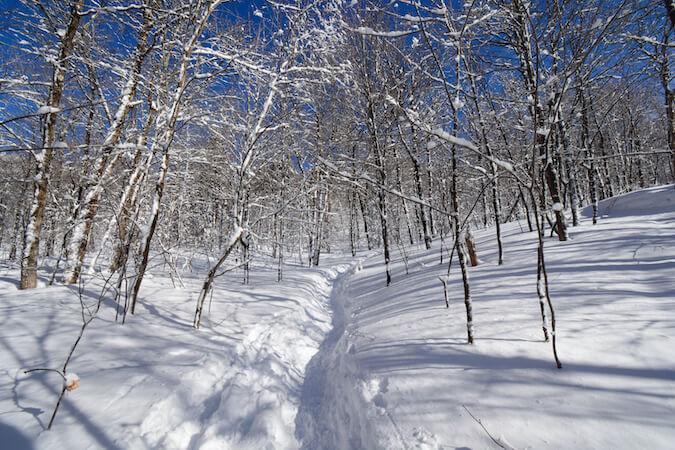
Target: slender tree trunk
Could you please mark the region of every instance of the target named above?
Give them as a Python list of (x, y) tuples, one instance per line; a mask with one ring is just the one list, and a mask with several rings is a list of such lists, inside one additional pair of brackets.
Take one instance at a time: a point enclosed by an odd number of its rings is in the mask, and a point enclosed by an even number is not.
[(366, 211), (364, 202), (362, 196), (357, 192), (358, 199), (360, 207), (364, 228), (364, 233), (366, 236), (368, 250), (372, 250), (373, 246), (371, 237), (368, 226)]
[(386, 185), (386, 173), (384, 165), (385, 161), (377, 133), (376, 123), (373, 106), (371, 99), (369, 97), (368, 110), (368, 116), (370, 124), (371, 134), (371, 144), (374, 150), (378, 175), (378, 180), (381, 185), (377, 188), (378, 204), (380, 215), (381, 228), (385, 267), (386, 279), (386, 284), (388, 287), (391, 283), (390, 260), (389, 237), (386, 197), (384, 188)]
[(120, 104), (114, 118), (113, 123), (104, 141), (102, 153), (96, 172), (96, 185), (86, 193), (83, 206), (80, 210), (76, 219), (69, 246), (69, 253), (68, 270), (63, 280), (68, 284), (76, 283), (81, 271), (94, 221), (98, 208), (99, 200), (105, 183), (115, 172), (118, 163), (121, 159), (122, 153), (118, 151), (114, 153), (119, 142), (127, 116), (132, 107), (141, 72), (143, 62), (147, 54), (147, 39), (153, 25), (151, 4), (152, 0), (146, 0), (143, 15), (143, 24), (138, 37), (136, 49), (128, 71), (127, 80), (121, 96)]
[(46, 205), (49, 180), (50, 167), (53, 155), (53, 148), (59, 104), (63, 93), (68, 63), (74, 44), (74, 39), (80, 23), (80, 9), (83, 4), (83, 0), (72, 1), (67, 27), (61, 41), (58, 58), (55, 65), (47, 106), (50, 111), (46, 114), (42, 137), (42, 149), (37, 158), (37, 168), (34, 186), (34, 192), (29, 221), (26, 231), (24, 248), (21, 267), (20, 289), (28, 289), (37, 287), (37, 272), (40, 238)]
[[(407, 229), (410, 245), (413, 246), (414, 244), (414, 237), (410, 217), (409, 210), (405, 198), (401, 198), (401, 202)], [(403, 193), (403, 185), (401, 175), (401, 170), (400, 165), (398, 160), (397, 163), (396, 171), (397, 175), (397, 184), (399, 192)]]
[[(378, 204), (380, 212), (381, 228), (386, 276), (386, 284), (388, 287), (391, 283), (390, 262), (389, 237), (386, 197), (384, 190), (381, 187), (378, 191)], [(380, 182), (384, 185), (385, 181), (384, 170), (380, 168)]]
[(280, 216), (278, 220), (278, 266), (277, 281), (281, 283), (283, 276), (283, 247), (284, 241), (283, 216)]
[(350, 248), (352, 257), (356, 257), (356, 235), (355, 222), (356, 218), (355, 205), (354, 193), (353, 188), (350, 187), (349, 194), (348, 193), (349, 201), (349, 210), (350, 214), (349, 221), (349, 228)]
[(568, 188), (568, 196), (570, 201), (570, 205), (572, 213), (573, 226), (579, 226), (579, 209), (578, 190), (576, 178), (576, 172), (573, 166), (570, 154), (571, 151), (569, 143), (569, 139), (564, 122), (560, 121), (558, 123), (558, 130), (562, 143), (563, 153), (562, 158), (564, 162), (565, 169), (569, 183)]
[(589, 117), (591, 105), (586, 103), (586, 97), (583, 91), (580, 94), (582, 105), (582, 131), (581, 135), (582, 145), (586, 152), (586, 157), (588, 161), (588, 174), (590, 197), (593, 211), (592, 220), (593, 225), (597, 224), (598, 212), (598, 197), (596, 177), (597, 170), (596, 170), (594, 157), (593, 146), (592, 142), (590, 140)]
[[(661, 77), (661, 81), (665, 96), (665, 102), (667, 122), (667, 137), (671, 161), (671, 181), (675, 183), (675, 89), (671, 88), (670, 61), (670, 52), (668, 44), (668, 38), (670, 34), (669, 30), (665, 30), (664, 35), (662, 48)], [(667, 2), (669, 15), (675, 25), (675, 8), (672, 4)]]

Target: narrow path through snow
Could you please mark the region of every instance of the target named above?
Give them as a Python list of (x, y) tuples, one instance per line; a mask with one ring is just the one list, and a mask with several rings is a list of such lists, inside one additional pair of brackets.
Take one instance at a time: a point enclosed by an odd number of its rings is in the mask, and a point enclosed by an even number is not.
[(358, 376), (355, 363), (349, 355), (345, 333), (351, 312), (346, 293), (350, 277), (355, 272), (353, 268), (338, 277), (335, 281), (331, 295), (332, 319), (332, 329), (307, 367), (301, 395), (301, 401), (296, 418), (296, 436), (303, 444), (303, 448), (312, 449), (333, 447), (338, 448), (363, 448), (367, 446), (365, 441), (367, 422), (363, 417), (359, 417), (358, 412), (362, 410), (358, 404), (351, 404), (359, 399), (355, 394), (354, 382)]
[(331, 296), (332, 320), (333, 328), (321, 345), (319, 350), (307, 366), (301, 397), (301, 401), (296, 418), (296, 437), (302, 444), (303, 449), (325, 449), (346, 448), (361, 449), (394, 448), (402, 447), (400, 434), (381, 421), (391, 422), (391, 417), (387, 418), (387, 411), (373, 399), (387, 386), (378, 380), (366, 381), (354, 353), (355, 348), (351, 342), (350, 336), (358, 333), (352, 321), (354, 314), (352, 301), (354, 297), (350, 285), (361, 263), (341, 275), (335, 281)]

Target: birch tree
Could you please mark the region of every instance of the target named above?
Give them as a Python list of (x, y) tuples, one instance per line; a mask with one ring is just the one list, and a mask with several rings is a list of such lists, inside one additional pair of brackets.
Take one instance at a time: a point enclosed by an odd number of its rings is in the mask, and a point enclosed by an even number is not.
[(34, 155), (37, 165), (32, 203), (25, 239), (21, 268), (20, 289), (26, 289), (35, 288), (37, 284), (37, 273), (41, 233), (47, 200), (47, 192), (49, 181), (50, 170), (55, 144), (55, 138), (60, 102), (62, 97), (72, 50), (78, 29), (80, 25), (80, 13), (84, 2), (80, 0), (71, 2), (66, 28), (59, 31), (58, 55), (55, 61), (46, 104), (39, 108), (38, 113), (44, 115), (44, 120), (41, 131), (41, 149)]
[(94, 219), (98, 210), (99, 199), (105, 184), (114, 173), (124, 153), (117, 148), (129, 113), (134, 105), (137, 88), (140, 80), (144, 61), (149, 52), (148, 41), (155, 19), (153, 9), (154, 0), (146, 0), (141, 8), (142, 12), (141, 24), (136, 41), (136, 48), (132, 54), (127, 68), (126, 79), (120, 94), (120, 101), (112, 123), (102, 143), (101, 155), (98, 160), (94, 177), (97, 182), (83, 195), (82, 204), (79, 208), (69, 245), (69, 255), (68, 268), (64, 277), (65, 283), (72, 284), (77, 282), (87, 250)]

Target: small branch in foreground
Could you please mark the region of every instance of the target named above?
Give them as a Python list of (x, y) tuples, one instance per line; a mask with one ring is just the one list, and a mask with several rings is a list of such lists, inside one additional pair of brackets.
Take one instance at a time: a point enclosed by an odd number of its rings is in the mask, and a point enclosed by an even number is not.
[(66, 374), (63, 372), (55, 369), (45, 368), (37, 368), (35, 369), (25, 370), (24, 373), (25, 374), (38, 371), (47, 371), (54, 372), (58, 374), (62, 377), (63, 381), (63, 385), (55, 407), (51, 416), (48, 424), (47, 429), (50, 430), (54, 421), (55, 417), (60, 405), (66, 391), (71, 391), (77, 389), (80, 380), (78, 376), (73, 372)]
[(506, 442), (501, 438), (494, 438), (483, 424), (481, 420), (475, 417), (465, 405), (461, 405), (467, 412), (481, 427), (494, 443), (500, 447), (506, 450), (516, 450), (515, 448)]
[(78, 345), (82, 338), (87, 327), (97, 316), (109, 287), (109, 281), (112, 276), (112, 272), (109, 277), (105, 279), (105, 283), (98, 298), (93, 310), (86, 304), (83, 297), (84, 287), (84, 282), (81, 276), (79, 280), (78, 298), (79, 298), (82, 323), (77, 337), (72, 345), (64, 363), (62, 370), (47, 368), (42, 368), (30, 369), (23, 372), (26, 374), (37, 371), (48, 371), (57, 373), (62, 377), (63, 383), (61, 391), (47, 427), (50, 430), (61, 403), (66, 391), (71, 391), (77, 389), (80, 379), (78, 375), (73, 372), (67, 372), (68, 365)]

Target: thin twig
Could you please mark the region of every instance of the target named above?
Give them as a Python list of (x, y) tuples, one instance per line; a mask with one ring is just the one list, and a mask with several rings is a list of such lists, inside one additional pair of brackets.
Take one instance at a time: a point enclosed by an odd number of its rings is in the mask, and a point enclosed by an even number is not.
[(467, 411), (467, 412), (482, 428), (485, 432), (495, 444), (502, 448), (506, 450), (511, 450), (514, 448), (510, 446), (506, 446), (499, 440), (494, 438), (483, 424), (481, 420), (475, 417), (468, 408), (464, 405), (461, 406)]

